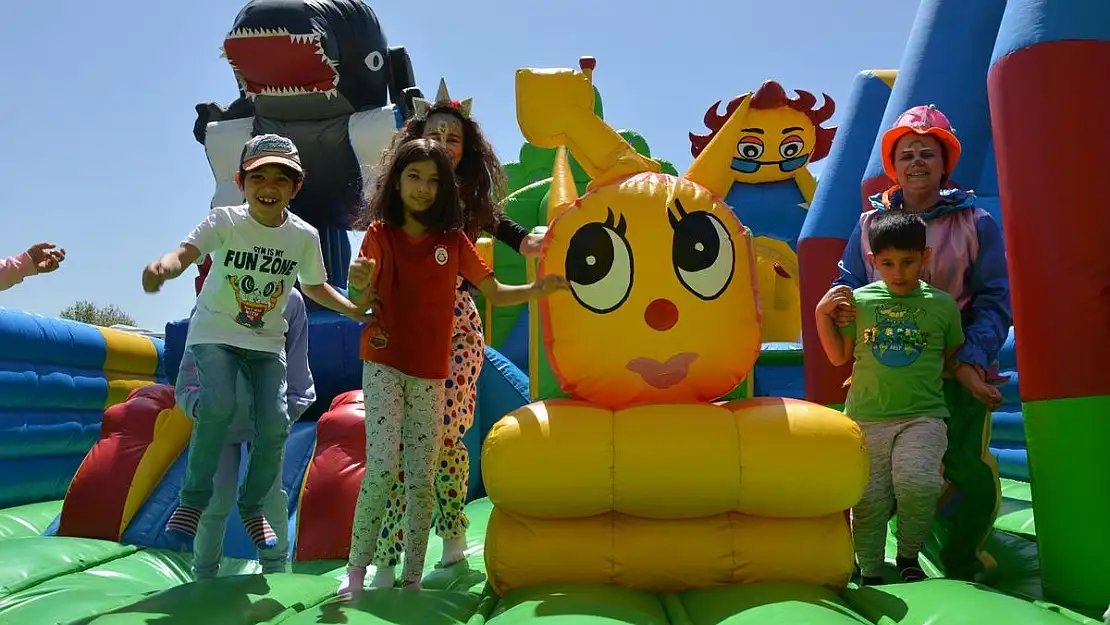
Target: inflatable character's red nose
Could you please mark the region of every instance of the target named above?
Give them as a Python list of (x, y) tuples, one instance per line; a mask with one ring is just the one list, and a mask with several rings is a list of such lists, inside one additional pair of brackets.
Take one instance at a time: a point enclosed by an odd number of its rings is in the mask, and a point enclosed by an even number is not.
[(653, 329), (659, 331), (666, 331), (673, 327), (678, 321), (679, 312), (675, 304), (669, 300), (660, 298), (653, 301), (648, 305), (645, 311), (645, 322)]

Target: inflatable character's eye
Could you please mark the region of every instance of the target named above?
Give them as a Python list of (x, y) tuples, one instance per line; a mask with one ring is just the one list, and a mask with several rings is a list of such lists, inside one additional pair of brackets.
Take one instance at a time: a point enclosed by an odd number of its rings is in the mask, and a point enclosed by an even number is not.
[(565, 263), (565, 274), (574, 297), (582, 306), (598, 314), (610, 313), (620, 307), (630, 294), (633, 278), (633, 259), (631, 247), (625, 237), (627, 224), (623, 216), (617, 221), (610, 208), (606, 221), (589, 223), (577, 230), (571, 238)]
[(277, 286), (275, 282), (268, 282), (263, 288), (262, 296), (267, 297), (271, 297), (276, 290)]
[(737, 144), (737, 153), (742, 158), (752, 160), (757, 159), (764, 154), (764, 146), (762, 141), (758, 137), (750, 136), (741, 139)]
[(731, 237), (720, 219), (706, 211), (686, 212), (677, 198), (674, 205), (679, 216), (667, 211), (674, 234), (672, 249), (672, 261), (679, 281), (693, 294), (703, 300), (712, 300), (720, 296), (730, 284), (734, 269), (734, 247)]
[(256, 289), (254, 278), (249, 274), (240, 279), (240, 290), (244, 293), (249, 294), (253, 293)]
[(373, 51), (365, 57), (364, 62), (369, 69), (374, 72), (380, 71), (384, 66), (384, 55), (379, 51)]
[(791, 159), (800, 155), (804, 147), (804, 141), (799, 137), (795, 135), (790, 135), (784, 139), (779, 148), (781, 156), (786, 159)]

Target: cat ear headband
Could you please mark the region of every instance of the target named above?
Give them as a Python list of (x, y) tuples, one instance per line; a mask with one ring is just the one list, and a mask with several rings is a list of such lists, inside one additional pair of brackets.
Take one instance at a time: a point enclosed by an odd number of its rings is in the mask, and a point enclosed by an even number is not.
[(472, 98), (468, 98), (462, 101), (454, 100), (450, 98), (445, 80), (441, 78), (436, 96), (435, 101), (430, 101), (418, 97), (413, 99), (413, 115), (416, 120), (423, 121), (427, 119), (428, 112), (434, 107), (441, 106), (448, 106), (454, 109), (466, 119), (470, 118), (472, 103)]

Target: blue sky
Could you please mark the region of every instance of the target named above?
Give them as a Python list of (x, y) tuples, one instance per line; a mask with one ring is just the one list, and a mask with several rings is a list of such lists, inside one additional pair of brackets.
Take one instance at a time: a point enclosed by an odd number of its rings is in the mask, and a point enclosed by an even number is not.
[[(206, 214), (215, 186), (203, 149), (191, 136), (197, 102), (229, 103), (238, 94), (231, 70), (219, 54), (220, 45), (242, 3), (235, 0), (62, 2), (0, 2), (0, 58), (6, 58), (0, 102), (0, 219), (0, 254), (12, 255), (43, 239), (67, 248), (64, 268), (0, 293), (0, 305), (53, 316), (77, 299), (119, 305), (147, 329), (161, 330), (167, 321), (187, 316), (193, 302), (192, 270), (151, 297), (140, 289), (141, 268), (176, 245)], [(708, 105), (753, 89), (766, 79), (778, 80), (787, 88), (824, 92), (845, 105), (853, 76), (861, 70), (898, 67), (918, 1), (860, 0), (840, 4), (814, 0), (701, 0), (678, 3), (625, 0), (538, 2), (424, 0), (417, 4), (395, 1), (372, 2), (391, 44), (407, 46), (420, 87), (430, 96), (443, 75), (454, 97), (474, 97), (474, 113), (504, 161), (516, 160), (522, 140), (515, 118), (514, 71), (521, 67), (575, 67), (583, 54), (598, 58), (593, 80), (602, 93), (607, 121), (619, 129), (635, 129), (646, 137), (654, 155), (673, 161), (681, 172), (690, 162), (688, 132), (702, 129), (702, 117)]]

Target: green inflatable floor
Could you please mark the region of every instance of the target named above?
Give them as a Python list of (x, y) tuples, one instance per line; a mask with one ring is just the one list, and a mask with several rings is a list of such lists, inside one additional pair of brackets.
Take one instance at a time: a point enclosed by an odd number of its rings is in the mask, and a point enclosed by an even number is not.
[[(41, 536), (60, 508), (60, 502), (39, 503), (0, 511), (0, 624), (194, 625), (315, 624), (374, 625), (730, 625), (980, 625), (986, 623), (1033, 625), (1098, 624), (1095, 620), (1040, 601), (1035, 539), (1027, 485), (1006, 483), (1007, 500), (990, 547), (1000, 566), (980, 585), (941, 579), (860, 589), (852, 587), (840, 595), (812, 585), (768, 584), (708, 589), (672, 595), (654, 595), (612, 587), (564, 585), (526, 589), (495, 598), (486, 588), (481, 543), (472, 544), (468, 561), (446, 570), (428, 569), (423, 593), (394, 589), (369, 591), (357, 602), (343, 603), (333, 597), (344, 567), (341, 561), (294, 563), (292, 574), (257, 575), (257, 562), (226, 560), (221, 579), (192, 583), (189, 569), (190, 555), (84, 539)], [(487, 499), (470, 503), (471, 537), (483, 537), (491, 506)], [(431, 540), (427, 562), (438, 561), (438, 541)]]

